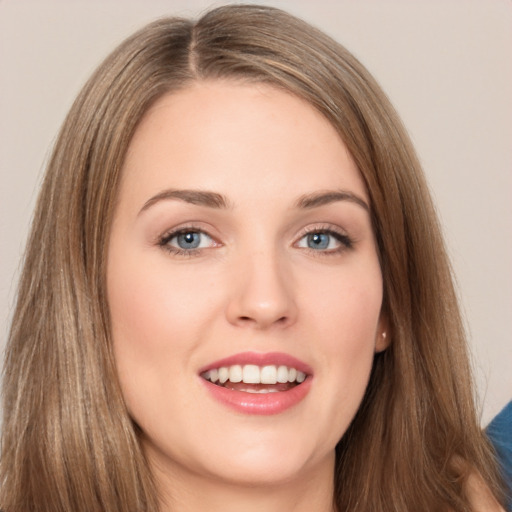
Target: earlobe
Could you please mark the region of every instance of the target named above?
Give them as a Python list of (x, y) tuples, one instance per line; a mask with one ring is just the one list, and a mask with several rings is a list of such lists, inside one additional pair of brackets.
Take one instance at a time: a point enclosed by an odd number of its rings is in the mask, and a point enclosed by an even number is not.
[(386, 318), (381, 318), (379, 322), (377, 333), (376, 335), (375, 350), (376, 353), (382, 352), (388, 348), (391, 342), (390, 330), (389, 327), (388, 322)]

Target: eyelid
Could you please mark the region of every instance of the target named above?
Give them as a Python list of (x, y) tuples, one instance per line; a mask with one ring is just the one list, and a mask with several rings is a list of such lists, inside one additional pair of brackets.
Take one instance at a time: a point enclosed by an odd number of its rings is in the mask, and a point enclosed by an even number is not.
[[(185, 230), (180, 230), (173, 233), (169, 233), (165, 238), (165, 239), (169, 244), (172, 239), (177, 239), (182, 235), (191, 234), (189, 233), (199, 234), (203, 237), (207, 238), (211, 241), (213, 241), (213, 238), (207, 233), (205, 231), (192, 229), (183, 229)], [(201, 247), (199, 248), (203, 248), (205, 247)]]
[[(155, 244), (172, 254), (184, 256), (192, 256), (197, 255), (203, 251), (211, 248), (220, 247), (224, 245), (218, 238), (210, 233), (211, 230), (205, 228), (203, 223), (190, 222), (168, 229), (156, 238)], [(334, 237), (339, 244), (339, 247), (332, 249), (316, 249), (305, 247), (299, 247), (301, 249), (309, 251), (318, 255), (322, 254), (327, 255), (338, 254), (344, 251), (352, 249), (355, 241), (345, 230), (336, 225), (325, 223), (321, 223), (307, 226), (300, 231), (292, 245), (298, 248), (298, 243), (306, 236), (315, 233), (324, 233)], [(187, 232), (193, 232), (200, 233), (208, 237), (213, 242), (207, 247), (202, 247), (185, 249), (169, 244), (169, 241), (173, 238)]]
[[(198, 254), (202, 251), (209, 248), (222, 246), (218, 239), (209, 232), (204, 226), (200, 226), (196, 223), (187, 223), (167, 230), (158, 236), (155, 243), (163, 249), (174, 255), (183, 256), (193, 256)], [(179, 247), (169, 244), (170, 240), (182, 234), (191, 232), (200, 233), (208, 237), (213, 242), (211, 246), (187, 249), (183, 249)]]
[(311, 234), (320, 233), (328, 234), (335, 237), (341, 247), (334, 249), (322, 250), (318, 250), (306, 247), (302, 248), (317, 254), (337, 254), (346, 250), (352, 249), (355, 241), (352, 237), (348, 235), (346, 231), (335, 225), (323, 223), (324, 224), (317, 224), (308, 226), (302, 229), (293, 245), (297, 246), (298, 243), (305, 237)]

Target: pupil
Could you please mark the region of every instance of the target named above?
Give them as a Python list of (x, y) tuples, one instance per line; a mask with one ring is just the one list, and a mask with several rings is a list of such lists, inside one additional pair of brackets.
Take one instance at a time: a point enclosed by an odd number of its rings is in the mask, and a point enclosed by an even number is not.
[(200, 243), (200, 238), (199, 233), (193, 232), (189, 232), (178, 235), (178, 244), (180, 248), (187, 249), (193, 249), (198, 247)]
[(328, 235), (324, 233), (314, 233), (316, 234), (309, 235), (308, 239), (309, 247), (311, 248), (320, 249), (324, 249), (328, 248), (329, 242), (329, 235)]

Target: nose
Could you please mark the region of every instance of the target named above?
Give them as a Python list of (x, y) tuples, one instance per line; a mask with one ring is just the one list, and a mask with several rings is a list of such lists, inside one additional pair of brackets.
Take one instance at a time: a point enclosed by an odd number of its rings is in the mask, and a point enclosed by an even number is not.
[(297, 317), (297, 306), (295, 298), (293, 278), (283, 262), (276, 256), (258, 253), (241, 257), (240, 263), (231, 275), (230, 295), (227, 310), (227, 317), (229, 322), (234, 325), (259, 329), (266, 329), (276, 326), (286, 327), (293, 324)]

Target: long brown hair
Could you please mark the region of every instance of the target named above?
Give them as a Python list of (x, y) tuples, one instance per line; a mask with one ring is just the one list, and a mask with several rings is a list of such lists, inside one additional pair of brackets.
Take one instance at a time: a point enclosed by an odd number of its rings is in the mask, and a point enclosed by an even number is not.
[(347, 50), (313, 27), (275, 8), (256, 6), (228, 6), (211, 11), (196, 22), (178, 18), (163, 19), (150, 24), (121, 44), (104, 62), (81, 91), (65, 121), (48, 166), (29, 237), (4, 367), (4, 420), (2, 442), (0, 506), (6, 511), (138, 511), (159, 509), (156, 488), (139, 443), (138, 431), (128, 416), (118, 384), (111, 347), (105, 272), (109, 231), (124, 158), (132, 136), (143, 115), (158, 98), (198, 80), (228, 79), (269, 83), (307, 100), (330, 120), (351, 153), (367, 185), (384, 281), (384, 306), (390, 322), (392, 343), (385, 352), (376, 356), (368, 391), (352, 424), (337, 446), (334, 504), (339, 511), (393, 511), (472, 510), (463, 487), (468, 473), (478, 473), (493, 492), (499, 493), (491, 454), (477, 422), (463, 329), (443, 241), (429, 193), (409, 138), (389, 101), (369, 73)]

